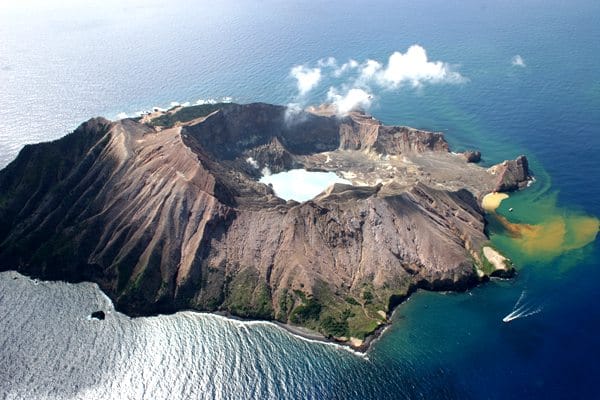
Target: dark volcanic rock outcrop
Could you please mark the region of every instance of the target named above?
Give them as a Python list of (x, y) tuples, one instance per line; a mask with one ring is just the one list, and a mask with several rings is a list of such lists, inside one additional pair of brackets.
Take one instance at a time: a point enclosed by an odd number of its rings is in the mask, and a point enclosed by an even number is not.
[(514, 160), (508, 160), (491, 168), (490, 169), (493, 174), (497, 176), (494, 191), (501, 192), (512, 191), (524, 188), (529, 180), (531, 180), (527, 158), (523, 155)]
[(477, 163), (481, 161), (481, 152), (479, 151), (469, 150), (462, 153), (466, 160), (471, 163)]
[[(486, 240), (483, 213), (477, 199), (495, 185), (497, 190), (514, 190), (528, 177), (526, 158), (508, 162), (490, 173), (450, 154), (443, 135), (404, 127), (388, 127), (365, 115), (357, 113), (341, 118), (304, 112), (290, 115), (284, 107), (261, 104), (240, 105), (232, 104), (207, 107), (198, 106), (138, 120), (126, 119), (114, 123), (100, 118), (89, 120), (71, 134), (54, 142), (25, 147), (14, 162), (0, 172), (0, 269), (15, 269), (38, 278), (97, 282), (114, 301), (118, 309), (135, 316), (189, 309), (221, 311), (244, 317), (275, 319), (306, 326), (337, 337), (362, 337), (384, 323), (393, 303), (418, 287), (436, 290), (465, 289), (481, 280), (481, 249)], [(256, 181), (262, 168), (280, 171), (302, 166), (353, 174), (368, 183), (362, 186), (337, 185), (305, 203), (286, 202), (275, 196), (271, 188)], [(459, 183), (470, 179), (467, 191)]]

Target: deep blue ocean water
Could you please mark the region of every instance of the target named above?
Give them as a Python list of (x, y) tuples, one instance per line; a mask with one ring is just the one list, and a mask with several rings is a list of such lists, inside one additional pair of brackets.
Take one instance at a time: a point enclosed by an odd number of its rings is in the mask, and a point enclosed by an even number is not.
[[(375, 59), (385, 63), (390, 54), (419, 43), (431, 59), (446, 62), (466, 79), (459, 84), (426, 83), (417, 89), (407, 85), (392, 89), (373, 88), (374, 100), (369, 112), (389, 124), (402, 124), (444, 132), (454, 149), (481, 148), (486, 165), (527, 153), (538, 181), (531, 188), (511, 198), (504, 207), (534, 207), (556, 196), (556, 213), (600, 216), (600, 2), (592, 0), (409, 1), (356, 2), (326, 1), (313, 4), (277, 1), (147, 2), (67, 2), (52, 6), (38, 0), (0, 4), (0, 166), (9, 163), (24, 144), (58, 138), (92, 116), (103, 115), (110, 118), (172, 103), (232, 97), (235, 102), (262, 101), (285, 104), (299, 100), (290, 69), (298, 64), (316, 68), (318, 60), (333, 56), (339, 61)], [(367, 361), (326, 345), (300, 343), (268, 326), (247, 335), (262, 357), (253, 360), (242, 339), (229, 341), (231, 326), (224, 321), (196, 322), (218, 327), (199, 338), (189, 334), (175, 342), (182, 348), (152, 362), (186, 370), (193, 369), (185, 390), (169, 393), (175, 397), (232, 397), (236, 395), (260, 398), (412, 398), (485, 399), (530, 398), (600, 398), (597, 382), (600, 377), (600, 310), (597, 283), (600, 279), (600, 248), (598, 238), (593, 243), (553, 258), (520, 258), (518, 277), (510, 281), (492, 281), (465, 294), (418, 293), (396, 311), (394, 324), (369, 352)], [(13, 329), (6, 329), (0, 360), (3, 372), (0, 397), (23, 399), (28, 387), (53, 386), (55, 391), (33, 397), (119, 397), (103, 379), (72, 389), (77, 371), (39, 380), (39, 372), (62, 356), (49, 351), (45, 363), (14, 363), (19, 354), (5, 350), (17, 337), (24, 354), (51, 346), (54, 335), (32, 334), (30, 343)], [(180, 364), (186, 348), (199, 340), (213, 359), (223, 359), (223, 377), (216, 379), (200, 364)], [(19, 315), (5, 311), (15, 305), (0, 292), (0, 329), (35, 321), (35, 312), (19, 323)], [(306, 104), (324, 102), (330, 86), (344, 85), (344, 79), (327, 77), (303, 100)], [(521, 296), (539, 313), (507, 323), (501, 322)], [(252, 368), (228, 367), (236, 348), (254, 362)], [(111, 363), (82, 363), (81, 368), (110, 378)], [(133, 397), (166, 397), (166, 393), (149, 384)], [(159, 379), (161, 368), (133, 376), (132, 381)], [(66, 351), (89, 352), (94, 340), (83, 351), (68, 339)], [(27, 285), (33, 299), (47, 294)], [(512, 65), (514, 56), (521, 55), (525, 66)]]

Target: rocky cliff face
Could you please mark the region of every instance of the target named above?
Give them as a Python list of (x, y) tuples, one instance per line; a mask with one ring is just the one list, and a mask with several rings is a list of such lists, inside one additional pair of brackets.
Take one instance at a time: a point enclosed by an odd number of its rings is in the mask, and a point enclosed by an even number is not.
[(528, 161), (525, 156), (521, 155), (514, 160), (508, 160), (501, 163), (490, 168), (489, 171), (497, 177), (494, 190), (498, 192), (512, 191), (524, 188), (531, 177), (529, 172)]
[[(387, 127), (360, 112), (344, 117), (303, 112), (291, 114), (283, 107), (261, 104), (239, 105), (231, 104), (174, 110), (164, 115), (112, 122), (99, 118), (88, 121), (71, 134), (54, 142), (25, 147), (14, 162), (0, 172), (0, 269), (14, 269), (40, 278), (97, 282), (121, 310), (134, 316), (188, 309), (223, 311), (243, 317), (275, 319), (312, 328), (330, 336), (362, 338), (385, 322), (390, 309), (417, 287), (435, 290), (466, 289), (482, 279), (482, 247), (486, 240), (483, 213), (477, 200), (485, 191), (516, 189), (530, 176), (524, 158), (489, 172), (449, 153), (443, 135), (404, 127)], [(256, 181), (265, 166), (275, 172), (297, 167), (317, 168), (356, 177), (355, 185), (336, 185), (310, 201), (301, 204), (276, 198), (271, 188)]]

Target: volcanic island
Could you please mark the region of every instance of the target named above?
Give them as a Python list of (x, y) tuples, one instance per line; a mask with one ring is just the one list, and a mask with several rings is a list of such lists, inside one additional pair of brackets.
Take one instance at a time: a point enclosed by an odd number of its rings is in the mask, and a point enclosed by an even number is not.
[[(523, 189), (532, 178), (524, 155), (488, 168), (480, 166), (480, 152), (452, 153), (443, 134), (401, 126), (386, 126), (360, 109), (340, 116), (332, 106), (313, 107), (300, 111), (263, 103), (241, 104), (226, 103), (179, 107), (115, 121), (94, 117), (63, 138), (50, 142), (25, 146), (14, 161), (0, 172), (0, 270), (15, 270), (34, 278), (72, 282), (93, 281), (111, 298), (117, 310), (133, 317), (193, 310), (219, 313), (234, 317), (274, 321), (299, 334), (322, 337), (363, 351), (390, 321), (392, 311), (417, 289), (440, 291), (464, 291), (492, 277), (511, 277), (515, 270), (509, 260), (492, 247), (486, 234), (485, 206), (491, 212), (506, 192)], [(336, 183), (308, 201), (282, 200), (270, 185), (258, 182), (266, 172), (274, 174), (295, 169), (333, 173), (351, 183)]]

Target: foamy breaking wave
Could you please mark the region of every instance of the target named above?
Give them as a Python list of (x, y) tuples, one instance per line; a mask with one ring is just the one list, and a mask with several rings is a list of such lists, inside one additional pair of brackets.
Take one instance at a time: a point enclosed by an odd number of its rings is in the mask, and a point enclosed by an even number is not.
[(523, 58), (519, 55), (516, 55), (512, 58), (511, 63), (512, 65), (518, 67), (526, 67), (526, 64)]

